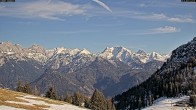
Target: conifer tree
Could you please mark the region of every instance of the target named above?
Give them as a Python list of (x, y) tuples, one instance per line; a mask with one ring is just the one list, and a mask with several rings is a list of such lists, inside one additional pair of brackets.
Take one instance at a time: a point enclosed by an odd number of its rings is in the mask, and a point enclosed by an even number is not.
[(33, 91), (32, 89), (32, 94), (35, 95), (39, 96), (37, 95), (39, 95), (39, 91), (35, 85)]
[(116, 110), (114, 104), (113, 104), (111, 99), (107, 99), (109, 100), (106, 100), (107, 106), (107, 110)]
[(72, 103), (77, 106), (82, 106), (82, 102), (83, 102), (82, 96), (79, 91), (75, 93), (73, 97), (73, 102)]
[(91, 109), (96, 110), (107, 110), (107, 106), (103, 93), (100, 92), (96, 89), (93, 94), (91, 98)]
[(148, 95), (148, 103), (149, 101), (148, 105), (151, 106), (153, 102), (152, 101), (152, 96), (150, 95)]
[(89, 108), (90, 110), (91, 103), (90, 102), (90, 98), (88, 97), (84, 97), (84, 107)]
[(57, 97), (56, 92), (54, 88), (55, 87), (50, 87), (48, 91), (46, 93), (45, 97), (53, 99), (55, 99), (56, 101)]
[(23, 88), (23, 92), (26, 93), (30, 94), (31, 92), (30, 84), (26, 82)]
[(196, 95), (191, 95), (190, 98), (190, 104), (194, 107), (196, 107)]
[(65, 98), (64, 101), (70, 103), (72, 103), (72, 99), (73, 100), (71, 95), (67, 93)]
[(22, 81), (18, 81), (18, 85), (16, 89), (16, 91), (20, 92), (24, 92), (23, 91)]

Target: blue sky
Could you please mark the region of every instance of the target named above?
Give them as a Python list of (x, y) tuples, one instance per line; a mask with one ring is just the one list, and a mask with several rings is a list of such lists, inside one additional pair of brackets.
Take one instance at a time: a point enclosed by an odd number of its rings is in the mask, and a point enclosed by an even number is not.
[(119, 46), (123, 46), (135, 51), (141, 49), (147, 52), (151, 52), (153, 51), (161, 53), (169, 53), (174, 49), (182, 44), (186, 43), (196, 36), (196, 3), (190, 3), (180, 2), (180, 0), (16, 0), (16, 2), (10, 3), (0, 3), (0, 41), (2, 42), (9, 41), (14, 43), (18, 43), (25, 47), (29, 47), (33, 44), (38, 44), (48, 49), (62, 46), (66, 48), (78, 48), (82, 49), (85, 48), (95, 53), (103, 51), (106, 47)]

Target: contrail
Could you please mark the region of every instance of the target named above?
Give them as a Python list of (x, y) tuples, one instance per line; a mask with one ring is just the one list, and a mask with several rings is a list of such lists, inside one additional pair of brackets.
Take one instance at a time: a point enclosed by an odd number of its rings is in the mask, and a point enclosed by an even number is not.
[(97, 3), (107, 10), (112, 13), (112, 10), (104, 3), (98, 0), (92, 0)]

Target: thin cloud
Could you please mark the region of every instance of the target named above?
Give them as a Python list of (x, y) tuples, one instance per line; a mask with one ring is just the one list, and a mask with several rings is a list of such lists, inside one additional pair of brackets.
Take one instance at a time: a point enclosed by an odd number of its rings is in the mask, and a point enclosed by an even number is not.
[(162, 13), (155, 13), (151, 14), (147, 14), (133, 15), (133, 18), (141, 19), (150, 20), (159, 20), (173, 22), (188, 23), (194, 23), (194, 20), (192, 18), (188, 17), (187, 18), (183, 17), (171, 17), (166, 15)]
[(146, 7), (146, 4), (142, 3), (143, 4), (139, 4), (140, 7)]
[(164, 34), (173, 33), (180, 32), (180, 29), (176, 28), (178, 27), (171, 26), (161, 26), (163, 27), (154, 28), (146, 30), (141, 30), (137, 32), (133, 32), (128, 35), (144, 35), (159, 34)]
[(99, 0), (92, 0), (97, 3), (101, 6), (107, 10), (112, 13), (112, 10), (104, 3)]
[(168, 21), (175, 22), (181, 22), (184, 23), (182, 22), (193, 23), (194, 21), (194, 20), (190, 18), (180, 18), (177, 17), (173, 18), (168, 18)]
[(167, 16), (166, 14), (162, 13), (147, 13), (143, 12), (131, 11), (119, 11), (115, 13), (114, 12), (114, 16), (126, 17), (136, 19), (146, 20), (157, 21), (165, 21), (172, 22), (187, 23), (195, 23), (195, 22), (194, 18), (193, 20), (191, 16)]
[(82, 34), (86, 33), (90, 33), (101, 32), (97, 30), (74, 30), (72, 31), (52, 31), (47, 33), (58, 34), (78, 34), (78, 33)]
[(160, 20), (168, 18), (167, 17), (167, 16), (161, 13), (162, 14), (151, 14), (145, 15), (147, 14), (136, 15), (132, 17), (140, 19), (155, 20)]
[(0, 16), (10, 16), (14, 17), (29, 18), (38, 18), (54, 20), (64, 20), (64, 17), (69, 16), (76, 15), (80, 15), (84, 14), (86, 10), (85, 9), (83, 6), (77, 5), (76, 5), (69, 3), (61, 1), (58, 1), (58, 0), (54, 2), (43, 0), (44, 1), (38, 0), (40, 1), (28, 2), (27, 2), (19, 4), (16, 5), (11, 8), (7, 6), (2, 7), (0, 11)]
[(156, 28), (150, 30), (152, 34), (153, 33), (155, 34), (159, 33), (157, 34), (164, 33), (174, 33), (179, 31), (180, 30), (175, 27), (171, 26), (165, 26)]

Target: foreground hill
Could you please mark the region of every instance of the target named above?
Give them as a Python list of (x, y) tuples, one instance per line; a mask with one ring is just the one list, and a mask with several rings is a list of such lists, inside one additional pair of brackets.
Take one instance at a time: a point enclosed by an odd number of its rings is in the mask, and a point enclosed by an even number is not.
[(139, 85), (134, 87), (123, 93), (119, 95), (118, 95), (114, 98), (116, 107), (118, 110), (142, 108), (153, 104), (153, 101), (163, 96), (172, 97), (178, 96), (183, 94), (187, 95), (196, 93), (196, 39), (195, 37), (192, 41), (178, 47), (177, 49), (173, 50), (171, 57), (164, 63), (162, 67), (158, 70), (148, 79)]
[(63, 102), (54, 100), (41, 97), (31, 95), (18, 92), (2, 89), (0, 89), (0, 110), (87, 110), (87, 109), (79, 107)]

